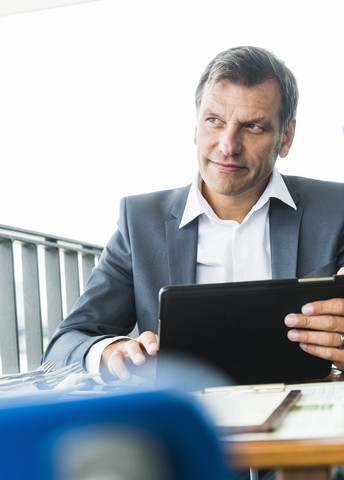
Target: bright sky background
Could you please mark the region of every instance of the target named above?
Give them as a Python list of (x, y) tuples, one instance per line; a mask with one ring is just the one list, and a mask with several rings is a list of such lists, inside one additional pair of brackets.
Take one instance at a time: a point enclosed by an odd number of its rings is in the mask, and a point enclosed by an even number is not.
[(193, 137), (195, 124), (194, 91), (201, 73), (215, 54), (231, 46), (250, 44), (270, 48), (293, 70), (299, 82), (300, 100), (296, 138), (289, 156), (277, 162), (281, 172), (344, 182), (344, 73), (343, 0), (291, 0), (282, 3), (275, 0), (235, 1), (174, 0), (169, 2), (158, 0), (101, 0), (82, 4), (0, 17), (0, 158), (1, 162), (0, 223), (87, 241), (104, 245), (116, 227), (120, 197), (127, 195), (185, 185), (192, 181), (197, 167)]

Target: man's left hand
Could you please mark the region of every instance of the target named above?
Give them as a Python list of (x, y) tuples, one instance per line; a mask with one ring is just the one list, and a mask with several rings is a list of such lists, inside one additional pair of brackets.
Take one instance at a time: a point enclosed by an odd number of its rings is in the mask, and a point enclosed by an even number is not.
[[(344, 370), (344, 351), (342, 343), (342, 334), (344, 334), (344, 298), (337, 298), (329, 300), (312, 302), (303, 306), (300, 314), (290, 314), (285, 317), (285, 324), (292, 328), (288, 333), (288, 338), (292, 341), (299, 342), (302, 349), (308, 353), (332, 361), (339, 370)], [(344, 267), (338, 271), (338, 275), (344, 275)], [(299, 330), (299, 328), (305, 329), (307, 330)]]

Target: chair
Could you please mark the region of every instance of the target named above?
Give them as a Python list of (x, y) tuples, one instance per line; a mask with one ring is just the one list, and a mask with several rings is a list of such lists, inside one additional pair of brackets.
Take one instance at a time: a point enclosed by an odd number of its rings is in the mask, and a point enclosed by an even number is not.
[(108, 394), (79, 397), (57, 398), (48, 395), (35, 398), (0, 400), (0, 477), (15, 480), (125, 480), (223, 480), (232, 478), (225, 470), (217, 436), (206, 414), (188, 397), (172, 391), (141, 391), (136, 393)]

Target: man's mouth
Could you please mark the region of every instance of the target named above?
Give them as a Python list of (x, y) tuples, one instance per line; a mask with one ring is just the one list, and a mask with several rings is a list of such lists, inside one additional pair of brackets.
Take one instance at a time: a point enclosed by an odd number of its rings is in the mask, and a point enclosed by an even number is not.
[(243, 171), (246, 167), (239, 165), (235, 163), (226, 163), (220, 162), (210, 161), (214, 167), (221, 171), (232, 173)]

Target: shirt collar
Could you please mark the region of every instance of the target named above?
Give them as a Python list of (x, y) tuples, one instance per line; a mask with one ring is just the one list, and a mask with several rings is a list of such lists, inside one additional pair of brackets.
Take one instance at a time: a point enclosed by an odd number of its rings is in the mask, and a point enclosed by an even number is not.
[[(191, 186), (179, 228), (182, 228), (203, 213), (212, 219), (220, 220), (210, 206), (201, 193), (202, 187), (202, 180), (200, 174), (198, 172)], [(268, 184), (264, 192), (253, 207), (251, 211), (257, 210), (267, 203), (270, 198), (274, 197), (280, 200), (292, 208), (296, 210), (297, 208), (281, 175), (276, 168), (274, 168)]]

